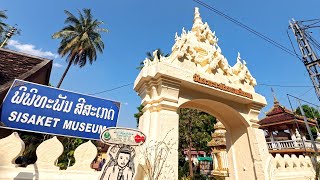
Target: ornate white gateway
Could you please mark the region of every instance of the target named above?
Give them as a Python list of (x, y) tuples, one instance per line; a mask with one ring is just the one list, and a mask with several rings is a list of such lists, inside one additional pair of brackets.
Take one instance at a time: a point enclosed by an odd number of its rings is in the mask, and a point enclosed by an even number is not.
[[(194, 21), (192, 30), (187, 32), (183, 28), (181, 36), (175, 35), (175, 43), (172, 48), (172, 52), (170, 56), (157, 58), (157, 52), (154, 52), (155, 60), (145, 59), (143, 68), (135, 81), (134, 88), (138, 93), (142, 100), (142, 104), (144, 105), (143, 114), (140, 119), (139, 129), (146, 134), (148, 141), (153, 141), (162, 140), (165, 135), (167, 135), (176, 142), (166, 163), (162, 174), (164, 178), (174, 179), (178, 179), (178, 142), (179, 138), (178, 129), (178, 124), (179, 118), (176, 110), (181, 107), (195, 108), (211, 114), (220, 120), (225, 126), (227, 131), (226, 135), (229, 170), (229, 179), (268, 179), (268, 159), (269, 155), (263, 131), (258, 129), (258, 116), (262, 107), (266, 106), (266, 101), (264, 97), (256, 93), (254, 89), (256, 81), (250, 73), (245, 63), (238, 53), (237, 62), (234, 66), (230, 66), (226, 58), (222, 55), (222, 51), (218, 45), (218, 39), (210, 29), (208, 24), (202, 22), (198, 8), (195, 8)], [(144, 166), (143, 161), (141, 161), (141, 166)]]

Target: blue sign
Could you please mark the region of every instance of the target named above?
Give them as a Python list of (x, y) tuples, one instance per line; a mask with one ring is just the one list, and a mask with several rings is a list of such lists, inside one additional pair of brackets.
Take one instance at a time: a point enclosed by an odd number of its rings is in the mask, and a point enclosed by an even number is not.
[(59, 89), (19, 80), (15, 80), (7, 94), (2, 105), (1, 120), (0, 124), (6, 128), (59, 135), (76, 137), (99, 140), (100, 139), (100, 135), (107, 127), (116, 127), (121, 103), (113, 101), (80, 94)]

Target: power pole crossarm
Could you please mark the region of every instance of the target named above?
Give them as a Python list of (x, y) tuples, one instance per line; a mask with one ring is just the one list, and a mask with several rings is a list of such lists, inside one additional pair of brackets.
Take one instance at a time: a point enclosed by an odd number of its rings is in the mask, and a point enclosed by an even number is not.
[(320, 61), (316, 54), (310, 45), (308, 38), (305, 33), (305, 29), (300, 27), (303, 25), (298, 22), (300, 21), (295, 21), (293, 18), (293, 20), (289, 22), (291, 28), (296, 38), (300, 51), (302, 55), (302, 61), (304, 64), (308, 72), (316, 92), (316, 94), (320, 102), (320, 71), (319, 67)]

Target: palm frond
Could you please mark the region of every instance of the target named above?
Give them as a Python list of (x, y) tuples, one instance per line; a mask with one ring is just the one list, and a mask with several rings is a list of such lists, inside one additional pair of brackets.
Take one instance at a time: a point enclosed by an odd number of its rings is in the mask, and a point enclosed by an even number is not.
[[(155, 49), (157, 50), (157, 54), (156, 55), (159, 60), (161, 56), (164, 57), (168, 57), (170, 54), (169, 53), (164, 55), (164, 54), (160, 48)], [(149, 60), (153, 61), (155, 57), (154, 57), (153, 53), (155, 50), (151, 52), (147, 52), (146, 54), (148, 59), (151, 59)], [(143, 60), (141, 63), (140, 61), (140, 66), (139, 66), (135, 69), (141, 70), (144, 66)]]
[(102, 28), (96, 28), (95, 31), (98, 32), (103, 32), (108, 33), (110, 31), (108, 29)]
[(100, 40), (102, 39), (96, 39), (93, 41), (94, 45), (99, 52), (102, 53), (104, 48), (104, 43)]
[(0, 18), (5, 19), (9, 18), (8, 17), (6, 14), (6, 10), (0, 10)]
[(5, 10), (1, 10), (0, 13), (0, 34), (4, 33), (7, 29), (8, 29), (9, 25), (3, 22), (2, 19), (7, 19), (8, 18), (5, 12), (7, 11)]
[(77, 33), (72, 26), (68, 26), (68, 27), (63, 28), (61, 31), (57, 32), (52, 35), (52, 38), (56, 39), (63, 38), (68, 38), (73, 37), (78, 35), (78, 31)]
[(87, 8), (83, 9), (83, 11), (85, 14), (85, 18), (87, 22), (92, 22), (92, 18), (93, 18), (91, 13), (91, 9), (85, 9)]
[(153, 60), (153, 56), (151, 52), (147, 52), (146, 54), (148, 59), (150, 59), (152, 61)]
[(80, 10), (78, 10), (79, 18), (80, 23), (82, 27), (86, 26), (87, 23), (86, 22), (85, 18)]
[(67, 18), (66, 18), (64, 23), (67, 24), (71, 24), (69, 23), (74, 24), (79, 24), (80, 23), (78, 19), (70, 12), (66, 10), (64, 10), (64, 11), (67, 16)]

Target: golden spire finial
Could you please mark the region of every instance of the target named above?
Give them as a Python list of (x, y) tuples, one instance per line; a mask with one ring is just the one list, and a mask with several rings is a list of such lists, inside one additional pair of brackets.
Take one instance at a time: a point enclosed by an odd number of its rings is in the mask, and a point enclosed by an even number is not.
[(279, 105), (279, 101), (277, 99), (274, 91), (272, 87), (271, 90), (273, 95), (274, 101), (274, 105)]
[(192, 29), (195, 27), (199, 26), (200, 24), (200, 26), (203, 25), (202, 18), (200, 17), (199, 8), (197, 7), (195, 7), (194, 17), (193, 28)]

